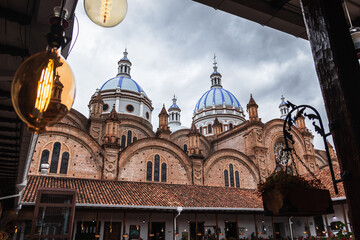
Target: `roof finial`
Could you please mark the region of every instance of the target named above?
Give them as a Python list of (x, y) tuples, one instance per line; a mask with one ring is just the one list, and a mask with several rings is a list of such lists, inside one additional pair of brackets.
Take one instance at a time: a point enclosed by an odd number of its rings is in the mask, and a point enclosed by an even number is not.
[(174, 95), (174, 96), (172, 100), (173, 100), (173, 104), (175, 105), (177, 100), (175, 94)]
[(124, 53), (123, 51), (124, 57), (125, 58), (127, 58), (128, 52), (127, 53), (127, 49), (126, 47)]
[(214, 59), (213, 57), (214, 61), (214, 64), (213, 62), (214, 68), (213, 66), (214, 72), (217, 72), (217, 67), (216, 56), (214, 52)]

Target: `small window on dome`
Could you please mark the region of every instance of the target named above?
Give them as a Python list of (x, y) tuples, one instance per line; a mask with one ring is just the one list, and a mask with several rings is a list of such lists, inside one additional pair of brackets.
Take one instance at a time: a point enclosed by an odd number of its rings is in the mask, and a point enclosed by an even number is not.
[(146, 119), (149, 119), (149, 112), (146, 112)]
[(134, 110), (134, 106), (130, 104), (126, 106), (126, 110), (129, 112), (133, 112)]
[(104, 104), (103, 107), (103, 111), (107, 111), (109, 109), (109, 105), (108, 104)]

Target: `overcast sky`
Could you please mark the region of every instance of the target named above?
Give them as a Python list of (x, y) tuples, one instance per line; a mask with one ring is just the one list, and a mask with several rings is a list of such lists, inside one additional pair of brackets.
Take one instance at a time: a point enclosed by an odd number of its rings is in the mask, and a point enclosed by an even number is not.
[[(265, 122), (280, 116), (279, 106), (281, 95), (295, 104), (309, 104), (318, 109), (323, 117), (324, 125), (328, 125), (323, 102), (311, 52), (309, 42), (209, 7), (189, 0), (129, 0), (127, 16), (124, 21), (114, 28), (103, 28), (94, 24), (85, 14), (82, 1), (78, 3), (76, 14), (79, 21), (79, 36), (68, 58), (76, 79), (77, 93), (73, 107), (88, 117), (88, 105), (91, 95), (107, 80), (117, 75), (117, 61), (123, 57), (124, 48), (128, 50), (128, 57), (132, 63), (131, 77), (142, 87), (152, 101), (154, 108), (152, 122), (155, 131), (158, 125), (158, 115), (164, 102), (167, 109), (171, 104), (173, 95), (177, 95), (177, 102), (181, 109), (181, 124), (190, 128), (195, 105), (204, 92), (210, 89), (210, 76), (212, 72), (214, 52), (217, 56), (218, 70), (222, 75), (222, 86), (232, 92), (240, 102), (248, 119), (246, 108), (251, 92), (259, 107), (259, 117)], [(315, 138), (315, 147), (323, 149), (320, 137)], [(78, 28), (74, 23), (74, 39)]]

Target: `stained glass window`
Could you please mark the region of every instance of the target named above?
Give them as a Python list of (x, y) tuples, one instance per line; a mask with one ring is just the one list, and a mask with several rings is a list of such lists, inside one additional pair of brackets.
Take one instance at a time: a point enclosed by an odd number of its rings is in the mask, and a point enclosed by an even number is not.
[(167, 174), (167, 168), (166, 163), (162, 163), (161, 166), (161, 182), (166, 182)]
[(239, 188), (240, 186), (239, 172), (237, 170), (235, 173), (236, 187)]
[(225, 186), (228, 187), (229, 185), (228, 174), (228, 170), (224, 170), (224, 178)]
[(57, 143), (54, 143), (53, 151), (51, 161), (50, 169), (50, 173), (57, 173), (59, 159), (61, 144), (59, 142), (55, 142)]
[(49, 155), (49, 151), (47, 150), (43, 150), (42, 152), (41, 159), (39, 167), (39, 173), (41, 170), (41, 164), (43, 164), (48, 163)]
[(152, 181), (152, 163), (153, 162), (149, 161), (147, 163), (147, 172), (146, 176), (147, 176), (146, 180), (148, 181)]
[(155, 155), (154, 168), (154, 181), (158, 181), (157, 182), (159, 181), (159, 177), (160, 159), (159, 155)]
[(61, 164), (60, 170), (60, 174), (67, 174), (68, 164), (69, 158), (69, 154), (68, 152), (64, 152), (62, 155)]

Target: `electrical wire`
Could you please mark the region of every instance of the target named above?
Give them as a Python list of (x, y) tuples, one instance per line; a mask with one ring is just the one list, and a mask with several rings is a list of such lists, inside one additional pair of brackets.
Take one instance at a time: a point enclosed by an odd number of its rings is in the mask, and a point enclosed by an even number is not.
[(67, 56), (67, 58), (70, 54), (77, 40), (79, 33), (79, 23), (78, 19), (75, 14), (74, 12), (74, 18), (77, 24), (77, 33), (75, 39), (73, 43), (69, 49)]

